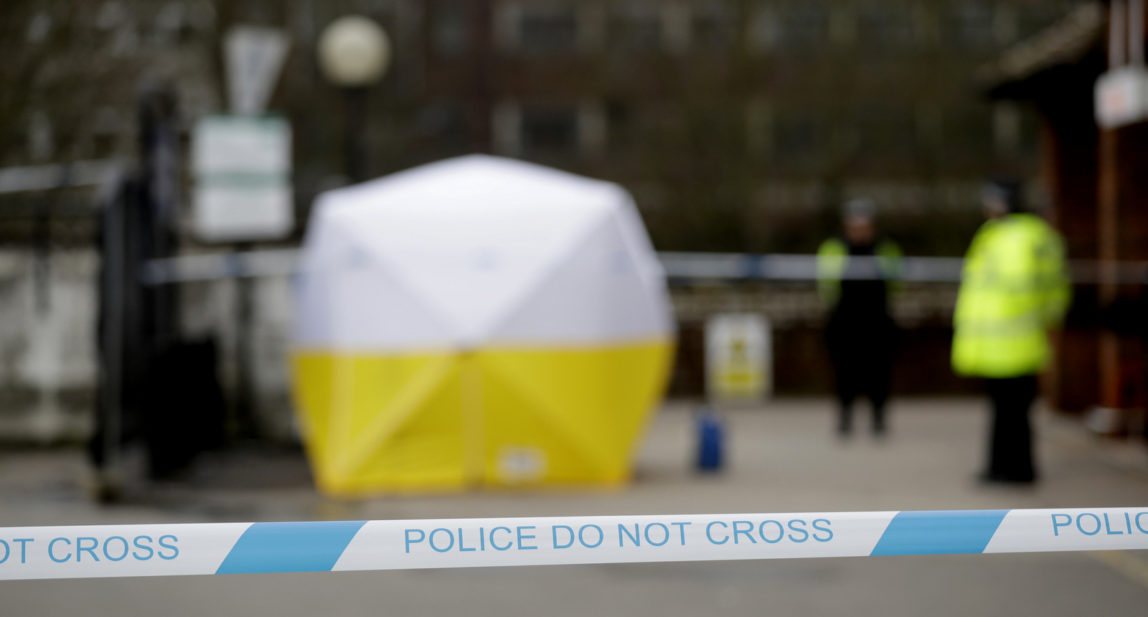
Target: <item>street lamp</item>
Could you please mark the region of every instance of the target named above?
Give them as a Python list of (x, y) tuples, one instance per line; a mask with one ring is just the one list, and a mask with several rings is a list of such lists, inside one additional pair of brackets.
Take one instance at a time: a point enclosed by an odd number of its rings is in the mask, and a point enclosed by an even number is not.
[(330, 82), (343, 89), (347, 107), (345, 137), (346, 172), (351, 182), (359, 182), (365, 179), (365, 157), (366, 92), (368, 87), (379, 82), (388, 70), (391, 59), (391, 46), (389, 38), (383, 29), (371, 19), (361, 16), (353, 15), (339, 18), (328, 25), (321, 34), (318, 43), (318, 57), (320, 69)]

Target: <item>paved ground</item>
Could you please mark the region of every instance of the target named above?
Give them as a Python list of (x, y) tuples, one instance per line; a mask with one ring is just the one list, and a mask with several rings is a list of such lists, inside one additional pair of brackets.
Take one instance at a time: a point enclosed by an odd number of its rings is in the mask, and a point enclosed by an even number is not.
[[(1139, 447), (1094, 439), (1072, 422), (1042, 414), (1039, 439), (1044, 482), (1033, 490), (984, 489), (972, 481), (980, 460), (985, 418), (977, 400), (916, 400), (900, 402), (894, 410), (892, 436), (878, 443), (864, 435), (842, 444), (830, 435), (830, 409), (826, 401), (786, 401), (729, 414), (731, 464), (726, 474), (701, 477), (690, 472), (691, 424), (686, 408), (671, 405), (656, 421), (641, 452), (637, 482), (626, 491), (533, 494), (503, 493), (343, 502), (319, 499), (308, 486), (306, 469), (297, 453), (276, 449), (215, 456), (187, 483), (160, 487), (130, 505), (102, 509), (87, 503), (82, 489), (83, 465), (78, 452), (34, 451), (0, 453), (0, 525), (229, 520), (275, 520), (586, 514), (741, 512), (889, 509), (999, 508), (1148, 505), (1148, 456)], [(274, 575), (0, 583), (0, 615), (201, 615), (206, 614), (323, 615), (693, 615), (712, 611), (732, 615), (1041, 615), (1148, 615), (1148, 552), (865, 558), (743, 562), (585, 566), (373, 573)]]

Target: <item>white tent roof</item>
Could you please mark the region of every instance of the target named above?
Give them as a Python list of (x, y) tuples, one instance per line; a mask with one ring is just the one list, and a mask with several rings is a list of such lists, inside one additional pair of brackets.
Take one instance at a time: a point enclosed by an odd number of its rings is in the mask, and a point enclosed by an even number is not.
[(296, 344), (303, 347), (373, 350), (466, 347), (488, 344), (583, 344), (669, 337), (671, 321), (663, 274), (630, 196), (620, 186), (514, 160), (474, 155), (431, 164), (363, 184), (324, 193), (318, 199), (307, 235), (296, 322)]

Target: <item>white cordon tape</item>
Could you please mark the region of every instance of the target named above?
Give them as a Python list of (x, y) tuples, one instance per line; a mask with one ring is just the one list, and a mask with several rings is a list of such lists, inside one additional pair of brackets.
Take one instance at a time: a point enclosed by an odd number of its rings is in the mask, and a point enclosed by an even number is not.
[(623, 516), (255, 523), (179, 524), (0, 528), (0, 580), (41, 579), (475, 567), (869, 556), (1148, 549), (1148, 507), (1067, 509)]

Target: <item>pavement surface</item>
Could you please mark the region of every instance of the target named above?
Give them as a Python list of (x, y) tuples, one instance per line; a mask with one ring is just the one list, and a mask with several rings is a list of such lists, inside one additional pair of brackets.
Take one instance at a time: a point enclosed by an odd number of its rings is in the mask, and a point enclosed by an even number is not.
[[(189, 478), (133, 492), (126, 504), (100, 508), (86, 497), (83, 455), (76, 450), (24, 450), (0, 452), (0, 526), (122, 523), (516, 516), (1119, 506), (1148, 506), (1148, 455), (1140, 445), (1092, 437), (1075, 421), (1040, 412), (1037, 424), (1042, 483), (1032, 489), (985, 488), (973, 481), (982, 456), (987, 417), (980, 400), (908, 399), (893, 404), (890, 436), (877, 441), (863, 431), (845, 442), (832, 435), (832, 410), (828, 400), (788, 400), (727, 413), (729, 467), (719, 476), (692, 472), (693, 426), (687, 405), (669, 404), (655, 420), (640, 452), (635, 482), (623, 491), (495, 492), (348, 501), (328, 500), (313, 492), (305, 462), (297, 450), (266, 448), (235, 450), (206, 457)], [(883, 617), (934, 615), (1148, 615), (1148, 551), (996, 555), (856, 558), (661, 564), (563, 566), (363, 573), (213, 576), (167, 578), (0, 582), (0, 615), (366, 615), (693, 615), (710, 612), (726, 615), (879, 615)]]

